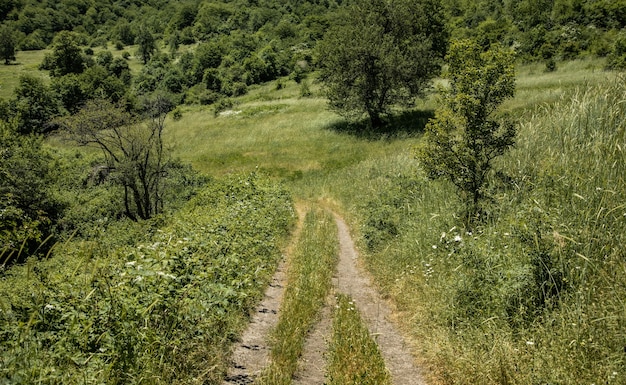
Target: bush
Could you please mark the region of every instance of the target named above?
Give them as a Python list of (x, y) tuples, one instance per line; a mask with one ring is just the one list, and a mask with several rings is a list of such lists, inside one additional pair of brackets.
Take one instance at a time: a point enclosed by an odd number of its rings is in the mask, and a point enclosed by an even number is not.
[[(288, 194), (257, 177), (234, 177), (224, 182), (215, 181), (191, 201), (174, 217), (138, 224), (126, 223), (90, 242), (72, 241), (59, 246), (50, 260), (11, 268), (0, 281), (2, 311), (0, 315), (2, 375), (8, 382), (53, 384), (114, 383), (141, 384), (149, 377), (152, 384), (220, 383), (226, 366), (230, 346), (253, 305), (261, 296), (281, 255), (279, 245), (293, 223), (294, 214)], [(136, 243), (125, 245), (127, 233), (133, 234)]]

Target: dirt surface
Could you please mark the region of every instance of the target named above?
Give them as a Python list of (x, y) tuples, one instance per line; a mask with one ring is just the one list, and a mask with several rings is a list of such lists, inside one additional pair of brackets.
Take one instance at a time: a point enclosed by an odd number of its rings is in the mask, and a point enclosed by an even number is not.
[(371, 284), (368, 275), (361, 270), (358, 261), (358, 254), (356, 250), (347, 225), (343, 219), (335, 214), (335, 219), (337, 224), (340, 244), (340, 257), (337, 272), (336, 290), (352, 297), (362, 317), (368, 326), (370, 334), (374, 336), (395, 385), (425, 385), (424, 381), (409, 349), (399, 331), (390, 320), (391, 310), (388, 304)]
[[(391, 308), (372, 285), (368, 276), (361, 268), (358, 255), (348, 227), (343, 219), (335, 213), (340, 247), (340, 257), (336, 273), (333, 279), (335, 293), (344, 293), (352, 297), (361, 315), (378, 344), (387, 367), (395, 385), (424, 385), (425, 383), (406, 343), (390, 319), (392, 312)], [(255, 378), (268, 363), (269, 357), (267, 338), (269, 332), (278, 320), (278, 312), (284, 289), (285, 275), (284, 261), (279, 267), (273, 280), (255, 314), (249, 327), (242, 337), (241, 343), (237, 345), (233, 355), (233, 363), (224, 384), (252, 384)], [(324, 385), (325, 361), (325, 354), (332, 331), (332, 325), (330, 308), (333, 301), (330, 297), (321, 313), (320, 320), (307, 339), (300, 362), (300, 368), (294, 377), (294, 385)], [(299, 229), (305, 214), (304, 209), (299, 207), (299, 226), (294, 235), (294, 245), (299, 235)]]
[(235, 384), (239, 385), (252, 384), (256, 376), (260, 374), (261, 372), (269, 362), (269, 348), (267, 342), (269, 333), (276, 324), (278, 320), (278, 312), (284, 291), (285, 273), (285, 261), (283, 260), (279, 265), (266, 292), (262, 301), (257, 307), (250, 324), (242, 336), (240, 343), (236, 345), (229, 372), (223, 384)]

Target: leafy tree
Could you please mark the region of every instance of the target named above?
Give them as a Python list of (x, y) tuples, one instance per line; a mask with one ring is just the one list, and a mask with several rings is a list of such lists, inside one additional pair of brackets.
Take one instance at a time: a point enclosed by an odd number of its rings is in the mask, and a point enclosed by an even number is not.
[(23, 134), (36, 133), (44, 133), (52, 129), (50, 123), (53, 118), (61, 114), (60, 102), (59, 101), (51, 88), (47, 86), (41, 78), (31, 75), (22, 75), (19, 79), (19, 83), (14, 92), (14, 96), (9, 102), (9, 113), (16, 121), (18, 131)]
[(134, 44), (136, 36), (130, 24), (127, 20), (121, 19), (116, 26), (113, 33), (116, 38), (125, 45), (130, 45)]
[(146, 26), (142, 26), (139, 30), (135, 42), (138, 46), (138, 52), (142, 59), (144, 64), (148, 62), (156, 50), (156, 45), (154, 37), (151, 33)]
[(54, 242), (48, 242), (41, 248), (42, 244), (51, 233), (53, 225), (61, 206), (50, 196), (49, 187), (51, 180), (49, 175), (51, 158), (44, 151), (41, 146), (42, 141), (40, 137), (29, 135), (23, 135), (18, 133), (15, 126), (6, 122), (0, 122), (0, 265), (22, 260), (24, 256), (33, 252), (37, 249), (44, 252)]
[(432, 77), (438, 74), (441, 59), (446, 51), (447, 37), (441, 8), (437, 0), (357, 0), (345, 8), (318, 46), (318, 53), (321, 69), (320, 75), (331, 108), (349, 118), (358, 118), (366, 114), (373, 129), (383, 125), (383, 116), (388, 113), (391, 106), (400, 102), (409, 104), (424, 91)]
[(52, 53), (45, 56), (44, 61), (41, 66), (44, 69), (50, 70), (51, 75), (57, 77), (73, 73), (75, 74), (82, 73), (85, 67), (83, 58), (79, 42), (79, 38), (77, 34), (69, 31), (62, 31), (55, 36), (52, 45)]
[(504, 100), (513, 96), (515, 88), (514, 53), (497, 46), (485, 52), (477, 43), (467, 40), (452, 43), (447, 59), (449, 66), (447, 73), (450, 88), (442, 89), (442, 104), (426, 128), (425, 144), (419, 151), (417, 155), (430, 177), (447, 179), (454, 184), (466, 208), (465, 216), (468, 227), (480, 212), (480, 204), (485, 195), (485, 189), (488, 174), (492, 169), (492, 161), (513, 146), (516, 132), (514, 123), (506, 119), (502, 124), (493, 119), (494, 113)]
[(67, 131), (72, 139), (80, 145), (92, 145), (101, 149), (105, 156), (108, 168), (117, 183), (123, 187), (124, 194), (123, 199), (127, 216), (133, 220), (147, 219), (161, 212), (163, 208), (163, 187), (168, 165), (162, 136), (166, 114), (171, 110), (172, 105), (166, 98), (158, 96), (144, 103), (147, 121), (141, 124), (126, 111), (105, 100), (91, 100), (75, 115), (63, 119), (59, 122)]
[(15, 35), (12, 29), (8, 25), (0, 26), (0, 60), (5, 60), (5, 65), (9, 65), (11, 61), (16, 60), (15, 56), (16, 48), (16, 40)]
[(618, 34), (614, 41), (612, 51), (607, 57), (606, 67), (609, 69), (623, 70), (626, 69), (626, 32), (621, 32), (623, 33)]
[(83, 88), (81, 82), (80, 75), (74, 74), (69, 74), (61, 77), (53, 78), (51, 83), (51, 87), (58, 96), (65, 109), (71, 113), (76, 113), (88, 97)]

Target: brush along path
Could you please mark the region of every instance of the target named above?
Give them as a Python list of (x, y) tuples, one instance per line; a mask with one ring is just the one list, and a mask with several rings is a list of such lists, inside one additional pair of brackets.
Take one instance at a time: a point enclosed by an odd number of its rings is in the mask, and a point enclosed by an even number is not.
[[(269, 363), (269, 352), (268, 335), (278, 322), (278, 312), (284, 293), (284, 284), (286, 280), (286, 262), (284, 257), (280, 262), (270, 284), (264, 293), (264, 297), (257, 307), (251, 321), (234, 350), (231, 364), (223, 385), (229, 385), (234, 384), (239, 385), (252, 384), (256, 378)], [(290, 255), (293, 248), (299, 238), (303, 223), (305, 209), (297, 204), (298, 221), (291, 243), (285, 254)]]

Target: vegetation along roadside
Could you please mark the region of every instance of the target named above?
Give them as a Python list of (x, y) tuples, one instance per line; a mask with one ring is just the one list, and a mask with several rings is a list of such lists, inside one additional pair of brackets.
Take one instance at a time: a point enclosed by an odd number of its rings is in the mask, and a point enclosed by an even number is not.
[[(626, 383), (624, 287), (625, 113), (626, 1), (359, 0), (341, 1), (198, 0), (168, 1), (7, 0), (0, 3), (0, 205), (0, 383), (218, 383), (223, 379), (230, 349), (273, 270), (294, 219), (291, 200), (317, 202), (342, 214), (351, 226), (363, 264), (396, 311), (392, 316), (409, 339), (413, 355), (432, 384), (572, 383), (613, 384)], [(299, 353), (292, 349), (289, 363), (271, 369), (287, 378)], [(315, 213), (319, 225), (326, 214)]]

